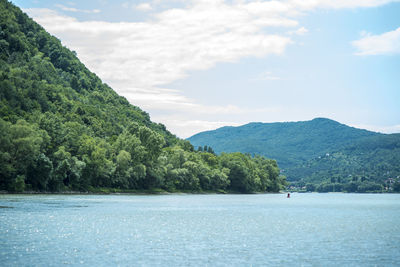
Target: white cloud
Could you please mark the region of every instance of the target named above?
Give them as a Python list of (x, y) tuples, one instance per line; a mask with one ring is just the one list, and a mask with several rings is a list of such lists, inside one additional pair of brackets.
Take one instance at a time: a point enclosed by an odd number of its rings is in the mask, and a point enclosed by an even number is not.
[(90, 13), (99, 13), (102, 12), (98, 9), (88, 10), (78, 9), (73, 7), (69, 7), (59, 4), (54, 5), (64, 11), (73, 12)]
[(357, 55), (373, 55), (392, 54), (396, 54), (400, 53), (400, 27), (395, 30), (378, 35), (374, 35), (368, 34), (364, 32), (362, 34), (364, 37), (358, 40), (352, 42), (352, 45), (358, 49)]
[(152, 10), (152, 8), (151, 4), (147, 3), (142, 3), (137, 5), (136, 4), (135, 9), (142, 11), (147, 11)]
[(304, 35), (308, 33), (308, 29), (305, 28), (305, 27), (301, 27), (297, 29), (297, 30), (289, 32), (289, 34)]
[[(291, 30), (286, 33), (289, 35), (296, 35), (301, 36), (306, 35), (309, 31), (308, 29), (304, 27), (301, 27), (295, 30)], [(300, 44), (302, 43), (297, 43)]]
[(393, 2), (397, 2), (400, 0), (293, 0), (288, 2), (291, 4), (298, 7), (304, 10), (308, 10), (318, 8), (331, 8), (335, 9), (348, 8), (371, 7), (381, 6)]
[(282, 54), (290, 41), (288, 37), (263, 33), (265, 27), (289, 27), (297, 25), (296, 21), (269, 14), (264, 16), (249, 12), (244, 6), (230, 5), (213, 0), (211, 4), (205, 1), (201, 2), (187, 9), (173, 9), (157, 14), (153, 22), (129, 23), (115, 23), (95, 21), (80, 22), (73, 18), (64, 16), (50, 10), (36, 9), (26, 10), (50, 32), (56, 35), (69, 47), (76, 51), (86, 65), (105, 80), (121, 83), (134, 83), (136, 87), (147, 88), (169, 83), (184, 77), (188, 71), (209, 69), (219, 62), (234, 62), (246, 57), (263, 57), (269, 54)]

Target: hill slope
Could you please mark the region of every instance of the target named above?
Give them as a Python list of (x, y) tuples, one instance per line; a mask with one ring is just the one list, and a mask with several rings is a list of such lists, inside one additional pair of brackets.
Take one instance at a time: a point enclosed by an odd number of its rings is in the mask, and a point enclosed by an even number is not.
[(293, 167), (305, 161), (352, 143), (356, 140), (367, 137), (380, 135), (381, 134), (346, 126), (335, 121), (323, 118), (319, 118), (309, 121), (293, 122), (271, 123), (251, 123), (237, 127), (223, 127), (216, 130), (199, 133), (187, 139), (196, 147), (206, 145), (212, 147), (217, 153), (224, 152), (234, 152), (239, 151), (244, 153), (257, 154), (262, 155), (276, 159), (280, 167), (285, 169)]
[[(354, 192), (379, 191), (382, 186), (390, 188), (395, 185), (395, 182), (400, 181), (400, 134), (392, 134), (388, 135), (382, 135), (366, 138), (339, 150), (334, 150), (326, 154), (310, 160), (303, 164), (295, 167), (289, 170), (288, 176), (293, 177), (297, 182), (292, 184), (302, 186), (306, 185), (312, 189), (319, 191), (343, 191)], [(395, 190), (399, 191), (400, 187)], [(397, 188), (400, 184), (396, 184)]]
[(0, 1), (0, 190), (15, 191), (31, 190), (35, 191), (98, 190), (105, 187), (121, 190), (134, 190), (161, 189), (171, 191), (228, 190), (242, 192), (265, 191), (278, 191), (285, 183), (279, 176), (279, 170), (275, 161), (259, 157), (254, 158), (239, 153), (217, 156), (211, 153), (194, 151), (192, 145), (187, 141), (176, 138), (163, 125), (152, 122), (148, 114), (118, 95), (80, 62), (75, 53), (62, 46), (60, 41), (52, 36), (14, 5), (5, 0)]
[(189, 138), (194, 146), (212, 146), (217, 153), (222, 152), (239, 151), (244, 153), (259, 154), (277, 159), (279, 166), (284, 169), (284, 174), (294, 187), (298, 189), (307, 186), (307, 190), (324, 192), (331, 191), (363, 192), (370, 191), (380, 191), (385, 187), (390, 191), (393, 186), (400, 191), (400, 134), (381, 134), (364, 130), (353, 128), (328, 119), (319, 118), (310, 121), (281, 123), (252, 123), (238, 127), (225, 127), (212, 131), (200, 133)]

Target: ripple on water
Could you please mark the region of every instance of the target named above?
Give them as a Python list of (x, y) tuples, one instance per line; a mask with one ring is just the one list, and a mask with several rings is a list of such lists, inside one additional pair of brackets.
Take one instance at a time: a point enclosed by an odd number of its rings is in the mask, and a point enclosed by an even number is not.
[(175, 266), (232, 265), (258, 266), (273, 265), (311, 265), (315, 266), (344, 265), (372, 266), (376, 265), (395, 266), (400, 255), (400, 195), (308, 194), (293, 194), (290, 199), (278, 195), (176, 195), (154, 196), (67, 196), (63, 195), (19, 196), (15, 203), (16, 196), (1, 196), (0, 203), (0, 211), (0, 257), (4, 266), (14, 265), (59, 265), (63, 264), (78, 265), (171, 265)]

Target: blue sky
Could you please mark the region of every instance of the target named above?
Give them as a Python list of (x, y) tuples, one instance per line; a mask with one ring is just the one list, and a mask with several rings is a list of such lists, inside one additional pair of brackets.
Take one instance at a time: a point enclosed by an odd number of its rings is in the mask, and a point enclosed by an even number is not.
[(400, 2), (388, 0), (315, 0), (258, 1), (246, 0), (193, 0), (113, 1), (109, 0), (59, 1), (18, 0), (13, 2), (72, 50), (76, 51), (81, 61), (120, 94), (149, 113), (154, 121), (164, 123), (169, 130), (181, 137), (188, 137), (200, 131), (213, 129), (227, 125), (238, 125), (255, 121), (267, 122), (308, 120), (317, 117), (327, 117), (352, 126), (388, 133), (400, 131)]

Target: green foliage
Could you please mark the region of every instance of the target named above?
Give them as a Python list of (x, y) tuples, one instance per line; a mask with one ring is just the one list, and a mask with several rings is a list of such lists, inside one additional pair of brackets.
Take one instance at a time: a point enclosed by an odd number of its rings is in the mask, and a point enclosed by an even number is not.
[(43, 190), (47, 189), (48, 185), (49, 182), (52, 177), (53, 165), (52, 161), (45, 155), (42, 152), (33, 163), (27, 171), (27, 180), (26, 182), (31, 185), (32, 188), (36, 190)]
[(337, 183), (343, 185), (341, 191), (354, 192), (369, 192), (373, 191), (380, 192), (385, 188), (389, 191), (391, 191), (389, 182), (400, 180), (400, 134), (393, 134), (389, 135), (380, 135), (367, 138), (346, 147), (335, 152), (328, 153), (324, 155), (308, 161), (302, 165), (292, 169), (291, 172), (296, 175), (297, 180), (291, 184), (298, 185), (302, 183), (310, 183), (316, 185), (323, 183)]
[[(310, 191), (330, 192), (335, 191), (358, 192), (381, 192), (383, 187), (390, 191), (391, 186), (387, 184), (389, 178), (400, 180), (400, 134), (386, 135), (353, 128), (338, 123), (327, 119), (315, 119), (311, 121), (287, 123), (252, 123), (238, 127), (224, 127), (213, 131), (205, 132), (192, 136), (189, 140), (201, 151), (211, 145), (219, 152), (224, 151), (237, 151), (263, 155), (276, 158), (280, 166), (284, 168), (283, 172), (288, 178), (293, 188)], [(246, 176), (246, 173), (240, 173), (244, 168), (239, 168), (238, 175)], [(233, 185), (243, 189), (246, 185), (237, 185)]]
[(17, 192), (23, 192), (25, 189), (25, 177), (23, 175), (19, 175), (15, 180), (14, 186), (14, 190), (12, 191)]
[(279, 170), (276, 161), (263, 158), (264, 157), (257, 157), (253, 158), (248, 154), (237, 153), (222, 153), (221, 158), (221, 163), (223, 167), (229, 169), (229, 173), (228, 177), (230, 181), (229, 187), (231, 190), (246, 193), (257, 191), (261, 191), (278, 192), (284, 184), (284, 180), (279, 175)]
[[(383, 192), (383, 186), (374, 182), (361, 182), (339, 183), (330, 183), (324, 182), (314, 187), (312, 191), (323, 192), (347, 192), (351, 193), (355, 192), (360, 193), (377, 193)], [(312, 190), (307, 190), (310, 191)]]
[(300, 122), (268, 123), (251, 123), (237, 127), (223, 127), (213, 131), (208, 131), (197, 134), (187, 139), (195, 146), (207, 150), (210, 145), (217, 153), (226, 152), (238, 152), (262, 155), (267, 157), (276, 159), (280, 167), (286, 170), (302, 163), (305, 161), (339, 148), (346, 146), (361, 138), (378, 135), (379, 134), (367, 131), (353, 128), (328, 119), (318, 118), (313, 120)]
[(253, 157), (239, 153), (216, 156), (210, 145), (199, 151), (195, 151), (193, 145), (188, 141), (179, 139), (166, 130), (164, 125), (151, 122), (149, 115), (117, 94), (79, 61), (75, 53), (62, 46), (58, 39), (48, 34), (44, 29), (29, 18), (18, 8), (4, 0), (0, 1), (0, 133), (0, 189), (12, 192), (21, 192), (25, 190), (57, 192), (71, 190), (77, 191), (110, 192), (206, 191), (223, 191), (227, 190), (244, 192), (265, 191), (277, 191), (284, 186), (284, 181), (280, 178), (276, 162), (262, 157)]
[(41, 155), (49, 138), (45, 131), (38, 129), (37, 125), (27, 123), (27, 121), (19, 120), (14, 124), (5, 121), (0, 118), (0, 129), (2, 134), (0, 136), (0, 185), (2, 189), (13, 191), (15, 178), (22, 175), (22, 176), (26, 177), (30, 169), (32, 169)]
[(400, 192), (400, 181), (397, 181), (393, 186), (393, 191), (396, 192)]

